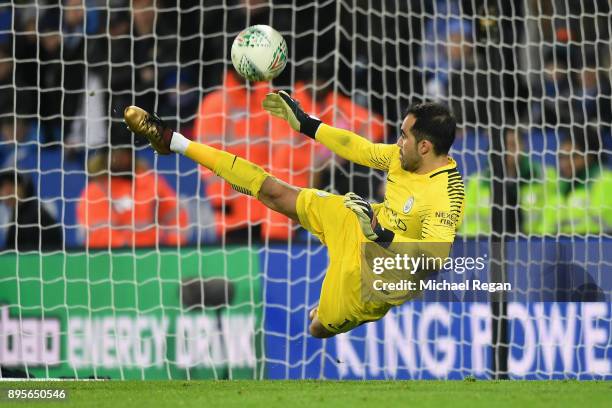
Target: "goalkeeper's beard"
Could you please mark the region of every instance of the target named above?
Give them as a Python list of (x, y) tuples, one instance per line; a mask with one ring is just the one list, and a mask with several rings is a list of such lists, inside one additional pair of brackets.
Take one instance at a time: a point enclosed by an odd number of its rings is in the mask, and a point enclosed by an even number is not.
[(416, 153), (413, 155), (406, 155), (400, 152), (400, 163), (403, 170), (411, 172), (415, 172), (422, 166), (423, 160), (422, 156), (421, 156)]

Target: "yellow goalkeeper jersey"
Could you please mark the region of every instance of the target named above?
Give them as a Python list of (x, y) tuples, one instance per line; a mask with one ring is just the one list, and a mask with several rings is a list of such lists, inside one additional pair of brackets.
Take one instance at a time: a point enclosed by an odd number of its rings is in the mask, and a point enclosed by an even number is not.
[(395, 234), (394, 242), (404, 242), (423, 241), (452, 243), (463, 218), (464, 202), (464, 184), (455, 162), (450, 156), (448, 164), (427, 174), (416, 174), (402, 169), (400, 161), (400, 149), (397, 145), (373, 143), (349, 131), (322, 124), (317, 131), (316, 139), (337, 154), (350, 161), (388, 172), (384, 202), (372, 205), (379, 221), (384, 228), (391, 229)]

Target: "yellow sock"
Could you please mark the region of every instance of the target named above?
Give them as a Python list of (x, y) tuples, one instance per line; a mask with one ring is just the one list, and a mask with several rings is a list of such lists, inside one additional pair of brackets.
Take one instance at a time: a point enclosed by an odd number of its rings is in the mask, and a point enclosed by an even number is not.
[(211, 147), (207, 145), (194, 142), (190, 142), (184, 151), (185, 156), (186, 156), (211, 170), (232, 185), (235, 190), (244, 194), (253, 196), (257, 198), (262, 184), (269, 174), (263, 170), (260, 166), (227, 152)]

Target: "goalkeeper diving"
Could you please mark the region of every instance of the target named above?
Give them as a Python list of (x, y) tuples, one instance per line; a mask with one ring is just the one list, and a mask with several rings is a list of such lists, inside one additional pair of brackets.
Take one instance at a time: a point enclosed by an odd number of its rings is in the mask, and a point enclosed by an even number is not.
[(396, 302), (367, 301), (362, 298), (361, 249), (365, 242), (388, 251), (407, 242), (418, 248), (430, 243), (437, 245), (439, 258), (448, 256), (463, 215), (464, 185), (456, 163), (448, 154), (455, 137), (456, 121), (447, 107), (436, 103), (424, 103), (411, 106), (404, 117), (396, 144), (373, 143), (349, 131), (329, 126), (303, 112), (298, 102), (285, 92), (267, 94), (262, 107), (271, 114), (288, 122), (291, 128), (321, 143), (338, 155), (353, 162), (388, 172), (384, 203), (372, 204), (352, 192), (343, 196), (309, 188), (298, 188), (279, 180), (259, 166), (235, 155), (190, 140), (166, 126), (158, 117), (134, 106), (127, 107), (124, 112), (125, 122), (134, 133), (147, 138), (154, 149), (160, 154), (180, 153), (209, 169), (232, 185), (236, 191), (255, 197), (268, 207), (298, 222), (328, 247), (329, 265), (323, 282), (318, 306), (310, 312), (310, 334), (322, 339), (348, 331), (364, 323), (381, 319)]

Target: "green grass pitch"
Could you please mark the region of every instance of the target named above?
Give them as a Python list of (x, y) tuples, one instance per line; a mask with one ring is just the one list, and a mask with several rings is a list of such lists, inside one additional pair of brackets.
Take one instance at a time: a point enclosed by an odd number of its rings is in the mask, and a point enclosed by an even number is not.
[[(216, 408), (253, 406), (297, 408), (318, 406), (339, 407), (436, 407), (468, 408), (489, 407), (499, 408), (504, 407), (610, 407), (612, 399), (612, 382), (596, 381), (402, 381), (240, 381), (156, 381), (52, 382), (0, 382), (0, 387), (3, 391), (0, 407), (23, 407), (28, 406), (45, 407), (135, 407), (151, 408), (160, 407), (211, 407)], [(63, 389), (68, 391), (68, 401), (46, 402), (19, 402), (11, 403), (6, 400), (6, 389)]]

